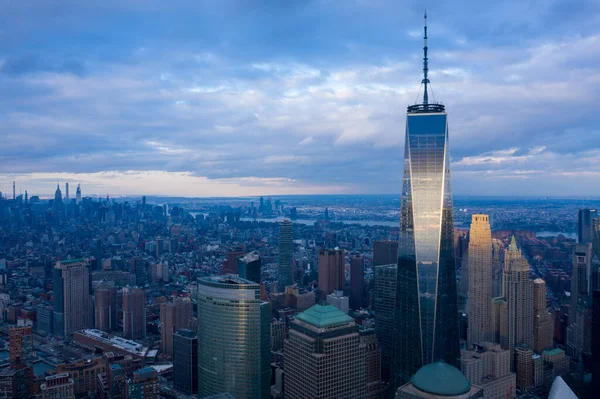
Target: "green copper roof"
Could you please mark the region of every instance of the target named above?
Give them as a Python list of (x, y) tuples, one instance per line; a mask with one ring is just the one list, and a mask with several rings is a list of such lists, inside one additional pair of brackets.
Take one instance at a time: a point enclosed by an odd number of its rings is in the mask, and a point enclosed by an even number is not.
[(518, 249), (516, 241), (514, 234), (511, 238), (511, 240), (509, 246), (509, 251), (515, 252), (519, 250)]
[(471, 388), (471, 384), (463, 374), (456, 368), (444, 362), (436, 362), (424, 366), (418, 370), (412, 378), (411, 383), (418, 389), (427, 393), (440, 396), (457, 396), (467, 393)]
[(558, 348), (553, 348), (555, 349), (545, 349), (542, 351), (542, 355), (552, 356), (564, 353), (564, 351)]
[(348, 323), (353, 321), (353, 319), (345, 313), (326, 302), (322, 302), (317, 304), (296, 316), (296, 319), (307, 323), (318, 328), (324, 328), (347, 324)]

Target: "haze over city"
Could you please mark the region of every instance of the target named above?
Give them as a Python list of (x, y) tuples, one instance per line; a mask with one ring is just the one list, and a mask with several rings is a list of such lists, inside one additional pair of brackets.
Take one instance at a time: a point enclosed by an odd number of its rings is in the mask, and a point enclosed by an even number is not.
[(1, 147), (0, 192), (9, 193), (14, 180), (31, 194), (53, 195), (57, 182), (81, 183), (87, 195), (167, 195), (196, 197), (294, 194), (399, 193), (407, 105), (418, 100), (421, 69), (421, 21), (424, 6), (430, 6), (430, 76), (436, 100), (444, 102), (449, 113), (453, 190), (456, 195), (598, 196), (600, 171), (600, 123), (595, 100), (600, 89), (600, 4), (596, 1), (560, 1), (450, 2), (429, 4), (413, 1), (348, 1), (335, 8), (327, 1), (232, 1), (216, 2), (106, 1), (96, 5), (79, 1), (43, 2), (2, 2), (0, 49)]

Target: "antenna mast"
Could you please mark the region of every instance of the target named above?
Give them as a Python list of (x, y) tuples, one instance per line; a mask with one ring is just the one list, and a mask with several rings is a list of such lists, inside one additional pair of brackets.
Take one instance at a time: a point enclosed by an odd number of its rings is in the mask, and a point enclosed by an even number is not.
[(425, 10), (424, 17), (424, 45), (423, 49), (424, 53), (423, 64), (423, 71), (424, 77), (422, 81), (424, 85), (424, 89), (423, 104), (426, 105), (428, 104), (428, 90), (427, 86), (430, 82), (428, 78), (428, 57), (427, 53), (428, 49), (427, 42), (427, 14)]

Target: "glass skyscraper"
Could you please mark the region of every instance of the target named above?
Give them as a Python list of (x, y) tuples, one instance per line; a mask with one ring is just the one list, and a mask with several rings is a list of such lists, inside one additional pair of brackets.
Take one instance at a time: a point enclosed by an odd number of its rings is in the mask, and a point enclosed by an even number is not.
[(459, 346), (456, 275), (453, 239), (453, 208), (451, 188), (447, 114), (443, 105), (428, 102), (427, 29), (425, 25), (424, 66), (424, 94), (423, 103), (409, 106), (407, 115), (403, 172), (398, 259), (396, 307), (396, 322), (394, 372), (394, 385), (398, 387), (409, 380), (419, 368), (427, 364), (439, 361), (458, 367), (460, 355)]

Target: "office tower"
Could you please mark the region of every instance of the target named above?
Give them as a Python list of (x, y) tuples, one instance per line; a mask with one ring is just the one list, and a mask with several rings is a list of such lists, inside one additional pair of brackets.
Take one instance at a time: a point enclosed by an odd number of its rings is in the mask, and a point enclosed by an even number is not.
[(284, 366), (285, 374), (284, 397), (290, 399), (319, 398), (363, 398), (366, 392), (365, 373), (365, 352), (360, 346), (359, 328), (351, 317), (326, 302), (322, 302), (297, 315), (290, 325), (289, 336), (284, 345)]
[(45, 377), (44, 382), (39, 386), (42, 394), (42, 399), (75, 398), (74, 389), (74, 380), (70, 377), (69, 373), (60, 373)]
[(64, 206), (62, 197), (62, 193), (60, 189), (58, 183), (56, 188), (54, 200), (52, 206), (54, 214), (54, 217), (58, 220), (63, 220)]
[(14, 180), (13, 182), (13, 200), (17, 199), (16, 198), (16, 185)]
[(69, 200), (69, 183), (67, 183), (69, 182), (65, 183), (65, 199), (68, 204)]
[(515, 396), (516, 381), (516, 374), (510, 371), (511, 357), (510, 351), (504, 349), (498, 344), (483, 341), (480, 345), (476, 345), (469, 349), (461, 351), (461, 369), (463, 373), (471, 383), (480, 386), (483, 390), (485, 398), (503, 399), (510, 398)]
[(383, 241), (373, 241), (373, 266), (395, 264), (397, 264), (398, 252), (398, 241), (390, 241), (387, 240)]
[(360, 254), (356, 254), (356, 255), (350, 258), (350, 277), (351, 283), (350, 306), (353, 309), (357, 309), (361, 308), (364, 304), (364, 261)]
[(374, 295), (375, 329), (378, 341), (381, 348), (381, 367), (382, 381), (386, 382), (390, 382), (390, 374), (394, 350), (396, 293), (397, 277), (397, 267), (395, 263), (388, 265), (379, 265), (374, 267)]
[(157, 373), (152, 367), (145, 367), (147, 368), (140, 369), (133, 372), (133, 378), (128, 380), (127, 379), (126, 388), (127, 392), (126, 397), (128, 399), (157, 399), (160, 397), (159, 384)]
[(600, 289), (593, 290), (592, 313), (592, 342), (591, 346), (592, 358), (592, 383), (596, 386), (600, 386)]
[(160, 310), (161, 330), (161, 350), (164, 355), (169, 356), (173, 355), (173, 333), (178, 330), (192, 328), (192, 317), (193, 305), (190, 298), (176, 298), (171, 302), (161, 304)]
[(533, 348), (536, 353), (541, 353), (544, 349), (553, 347), (553, 338), (554, 324), (552, 315), (548, 311), (546, 293), (546, 285), (544, 280), (538, 278), (533, 281), (534, 291), (534, 344)]
[(574, 359), (578, 359), (583, 352), (589, 352), (591, 348), (591, 320), (589, 307), (591, 290), (590, 288), (591, 272), (592, 244), (588, 242), (575, 245), (573, 256), (573, 266), (571, 282), (571, 301), (569, 313), (569, 325), (566, 330), (567, 340), (566, 350), (568, 355)]
[(82, 196), (81, 191), (80, 184), (77, 185), (76, 194), (76, 204), (80, 204), (81, 202), (81, 198)]
[(454, 231), (447, 116), (444, 105), (428, 102), (428, 89), (427, 28), (425, 24), (424, 67), (424, 96), (422, 104), (408, 106), (400, 215), (398, 277), (396, 301), (397, 321), (395, 343), (395, 388), (405, 383), (424, 365), (442, 360), (455, 367), (460, 364), (456, 276), (454, 252)]
[(196, 334), (191, 330), (180, 330), (173, 334), (173, 384), (175, 388), (187, 394), (198, 394), (198, 340)]
[(146, 338), (146, 289), (137, 287), (131, 288), (127, 287), (123, 289), (123, 329), (124, 337), (127, 339), (137, 340)]
[(477, 214), (473, 214), (470, 231), (468, 267), (469, 271), (468, 312), (468, 342), (469, 346), (484, 341), (491, 341), (493, 337), (492, 320), (491, 316), (492, 298), (492, 245), (491, 232), (488, 215)]
[(381, 349), (378, 342), (375, 330), (371, 328), (359, 328), (360, 340), (360, 346), (364, 348), (365, 352), (365, 365), (364, 370), (365, 372), (366, 398), (371, 399), (379, 399), (384, 397), (386, 390), (386, 384), (381, 381)]
[(593, 290), (600, 289), (600, 218), (594, 218), (592, 221), (592, 253), (591, 268), (590, 285), (590, 289), (593, 293)]
[(15, 366), (20, 364), (31, 365), (33, 357), (33, 334), (31, 326), (24, 326), (22, 327), (11, 327), (9, 330), (9, 351), (10, 365)]
[(534, 388), (542, 386), (544, 383), (544, 362), (539, 354), (532, 354), (533, 370), (533, 381), (532, 385)]
[(492, 297), (494, 298), (503, 296), (502, 288), (503, 284), (502, 284), (504, 265), (504, 253), (505, 249), (502, 241), (497, 239), (492, 239)]
[(260, 285), (234, 275), (200, 278), (198, 285), (198, 325), (199, 397), (228, 392), (237, 399), (261, 398), (266, 399), (270, 397), (270, 304), (260, 299)]
[(25, 190), (25, 204), (28, 204), (28, 192), (29, 191)]
[(279, 223), (279, 230), (280, 234), (279, 239), (279, 279), (278, 283), (280, 292), (283, 292), (286, 286), (293, 285), (293, 222), (286, 220)]
[(515, 360), (516, 382), (517, 389), (526, 390), (533, 386), (533, 374), (534, 370), (533, 361), (533, 351), (526, 345), (520, 344), (515, 347)]
[(96, 329), (106, 332), (116, 331), (118, 322), (117, 315), (117, 288), (113, 287), (98, 287), (95, 291), (95, 325)]
[(148, 268), (145, 260), (139, 257), (134, 257), (130, 259), (130, 272), (135, 275), (136, 285), (141, 287), (147, 284), (148, 276)]
[(345, 251), (340, 249), (335, 249), (329, 250), (323, 249), (319, 251), (318, 266), (318, 283), (322, 298), (336, 290), (343, 290), (345, 281)]
[(54, 315), (52, 306), (42, 305), (38, 305), (36, 315), (37, 320), (36, 321), (36, 328), (38, 332), (43, 332), (47, 334), (53, 334), (53, 315)]
[(261, 259), (259, 254), (256, 250), (238, 258), (238, 273), (241, 278), (247, 279), (256, 283), (260, 284), (261, 280)]
[(58, 261), (54, 269), (53, 292), (54, 290), (54, 330), (55, 334), (63, 337), (68, 340), (72, 332), (83, 329), (93, 327), (93, 308), (91, 290), (91, 279), (89, 269), (87, 263), (81, 259)]
[(411, 378), (409, 382), (400, 387), (397, 391), (395, 397), (397, 399), (466, 399), (483, 398), (483, 389), (476, 385), (472, 385), (466, 377), (455, 367), (443, 362), (435, 362), (426, 365), (418, 370), (416, 374)]
[(503, 278), (505, 295), (501, 311), (503, 313), (500, 317), (506, 320), (503, 324), (507, 330), (501, 332), (501, 342), (504, 348), (509, 350), (514, 354), (515, 347), (520, 344), (524, 344), (529, 348), (533, 348), (534, 344), (534, 330), (533, 326), (534, 318), (534, 304), (533, 285), (530, 279), (530, 267), (519, 248), (513, 235), (509, 247), (505, 253), (505, 269)]
[(578, 215), (578, 243), (583, 244), (591, 242), (592, 236), (592, 221), (597, 215), (597, 211), (593, 209), (585, 208), (579, 210)]

